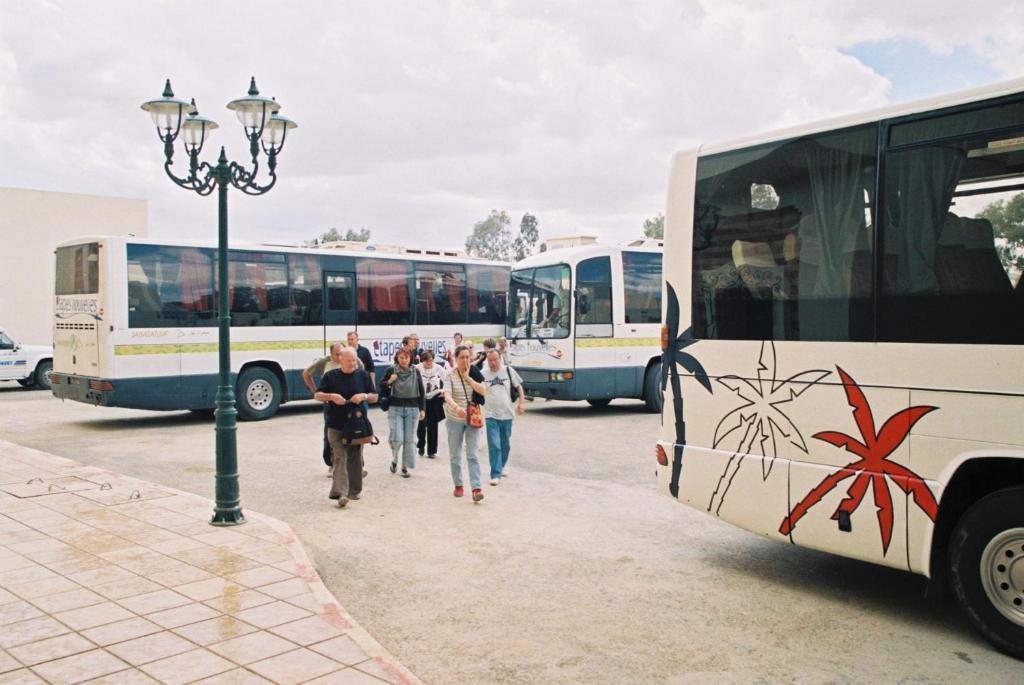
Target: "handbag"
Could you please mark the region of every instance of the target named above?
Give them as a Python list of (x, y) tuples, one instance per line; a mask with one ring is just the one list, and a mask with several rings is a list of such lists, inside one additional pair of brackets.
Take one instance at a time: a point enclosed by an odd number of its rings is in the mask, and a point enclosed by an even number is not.
[[(382, 411), (387, 412), (390, 406), (392, 390), (391, 384), (381, 381), (380, 390), (378, 394), (378, 399), (377, 403)], [(388, 378), (391, 372), (393, 367), (389, 367), (384, 376), (384, 379)]]
[(484, 427), (484, 422), (481, 407), (472, 401), (472, 395), (466, 390), (465, 382), (459, 374), (459, 378), (467, 398), (467, 414), (466, 418), (468, 427), (479, 428)]
[(510, 383), (509, 387), (510, 393), (510, 398), (513, 403), (517, 402), (519, 398), (519, 392), (513, 383), (511, 378), (510, 367), (506, 366), (507, 375)]
[(365, 403), (361, 403), (350, 407), (341, 430), (341, 443), (346, 444), (359, 445), (376, 444), (372, 426), (367, 415)]

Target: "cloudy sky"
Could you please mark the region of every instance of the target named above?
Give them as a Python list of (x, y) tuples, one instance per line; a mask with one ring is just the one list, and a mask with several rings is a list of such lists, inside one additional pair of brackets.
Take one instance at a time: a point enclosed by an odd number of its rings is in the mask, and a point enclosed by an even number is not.
[(891, 0), (885, 3), (813, 1), (672, 0), (551, 2), (267, 2), (115, 1), (65, 2), (13, 0), (0, 3), (0, 186), (148, 198), (152, 236), (198, 238), (215, 236), (216, 201), (178, 189), (162, 173), (162, 147), (140, 103), (159, 96), (167, 76), (179, 97), (195, 97), (201, 113), (221, 123), (204, 153), (211, 161), (222, 144), (232, 159), (244, 160), (247, 146), (238, 122), (223, 105), (244, 93), (253, 74), (263, 94), (275, 96), (298, 125), (280, 158), (278, 186), (266, 196), (251, 199), (234, 191), (230, 197), (232, 237), (247, 241), (299, 241), (331, 228), (369, 228), (376, 242), (460, 246), (476, 221), (498, 208), (518, 219), (526, 210), (538, 216), (542, 237), (590, 232), (615, 242), (640, 235), (643, 219), (663, 210), (669, 156), (679, 148), (1024, 76), (1024, 1), (972, 3), (943, 0)]

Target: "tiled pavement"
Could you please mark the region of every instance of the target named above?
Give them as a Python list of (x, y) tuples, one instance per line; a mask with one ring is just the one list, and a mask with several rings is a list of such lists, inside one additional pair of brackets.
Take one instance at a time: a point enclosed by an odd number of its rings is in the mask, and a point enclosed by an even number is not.
[(291, 529), (277, 520), (246, 510), (247, 524), (228, 528), (210, 527), (211, 501), (0, 440), (0, 683), (318, 683), (353, 685), (407, 685), (421, 682), (353, 621), (320, 580)]

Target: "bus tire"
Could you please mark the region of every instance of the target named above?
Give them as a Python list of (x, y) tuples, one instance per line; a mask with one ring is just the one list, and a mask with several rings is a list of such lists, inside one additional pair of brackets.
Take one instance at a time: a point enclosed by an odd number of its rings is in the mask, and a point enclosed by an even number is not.
[(50, 390), (52, 387), (51, 381), (52, 369), (52, 361), (48, 360), (42, 360), (37, 366), (34, 375), (34, 384), (36, 388), (43, 390)]
[(999, 650), (1018, 659), (1024, 659), (1024, 487), (1018, 486), (997, 491), (976, 502), (958, 521), (951, 535), (948, 554), (950, 586), (960, 606), (977, 629)]
[(239, 376), (236, 387), (236, 406), (238, 418), (245, 421), (258, 421), (268, 419), (275, 414), (281, 403), (281, 387), (277, 376), (271, 371), (262, 367), (251, 367), (242, 371)]
[(655, 413), (661, 413), (663, 405), (663, 394), (660, 386), (660, 382), (662, 363), (659, 361), (650, 366), (646, 372), (644, 382), (644, 394), (645, 408), (648, 412)]
[(588, 404), (595, 408), (605, 408), (610, 404), (611, 400), (610, 398), (600, 398), (598, 399), (588, 399), (586, 400)]

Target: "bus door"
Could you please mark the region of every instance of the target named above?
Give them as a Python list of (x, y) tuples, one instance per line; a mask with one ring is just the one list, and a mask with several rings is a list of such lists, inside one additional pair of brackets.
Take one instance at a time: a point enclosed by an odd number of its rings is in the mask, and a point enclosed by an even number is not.
[(603, 399), (616, 397), (616, 375), (614, 371), (616, 353), (612, 312), (612, 282), (610, 257), (602, 256), (583, 260), (577, 264), (576, 284), (575, 358), (576, 392), (581, 399)]
[(356, 323), (355, 298), (355, 274), (351, 271), (325, 271), (323, 273), (324, 285), (323, 289), (324, 297), (324, 354), (328, 353), (330, 345), (336, 342), (344, 343), (348, 332), (355, 329)]

